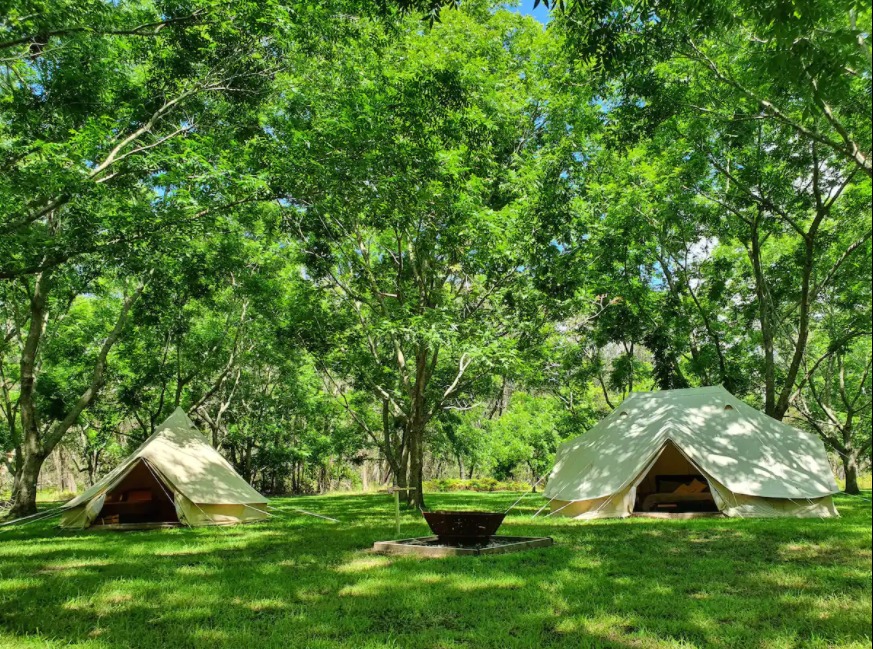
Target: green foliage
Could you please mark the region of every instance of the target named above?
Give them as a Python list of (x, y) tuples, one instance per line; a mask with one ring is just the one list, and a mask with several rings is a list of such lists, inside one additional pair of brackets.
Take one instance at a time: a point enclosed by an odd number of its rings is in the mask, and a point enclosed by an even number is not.
[(424, 488), (429, 492), (446, 492), (465, 491), (484, 492), (507, 491), (515, 492), (530, 490), (531, 486), (529, 483), (514, 481), (501, 481), (491, 477), (467, 480), (454, 478), (443, 478), (425, 481)]
[(420, 486), (424, 479), (537, 480), (547, 472), (560, 441), (582, 433), (633, 391), (720, 384), (770, 414), (817, 432), (846, 465), (864, 468), (870, 456), (871, 184), (871, 7), (845, 0), (550, 2), (555, 20), (548, 28), (486, 0), (310, 3), (122, 0), (113, 3), (17, 0), (3, 4), (0, 34), (0, 440), (7, 470), (35, 487), (41, 464), (59, 444), (77, 460), (84, 483), (97, 478), (181, 405), (246, 479), (265, 491), (306, 493), (357, 483), (368, 459), (383, 479)]
[(530, 198), (526, 190), (540, 145), (543, 52), (550, 47), (546, 35), (532, 22), (505, 11), (489, 12), (476, 8), (444, 14), (441, 23), (426, 31), (411, 18), (400, 25), (401, 34), (391, 38), (379, 24), (362, 24), (362, 38), (325, 72), (324, 62), (302, 64), (281, 77), (279, 103), (264, 117), (275, 140), (273, 184), (289, 206), (286, 229), (299, 239), (301, 258), (318, 300), (301, 337), (338, 393), (346, 381), (355, 395), (342, 401), (352, 418), (379, 447), (401, 479), (421, 480), (425, 427), (446, 408), (461, 407), (489, 385), (494, 372), (516, 372), (525, 351), (541, 338), (538, 304), (542, 301), (527, 272), (529, 256), (525, 217)]
[(504, 480), (512, 476), (521, 467), (529, 471), (535, 483), (551, 469), (558, 446), (561, 440), (559, 429), (560, 410), (556, 400), (536, 397), (525, 393), (518, 392), (513, 394), (506, 411), (498, 418), (485, 422), (484, 429), (489, 438), (491, 473), (497, 480)]

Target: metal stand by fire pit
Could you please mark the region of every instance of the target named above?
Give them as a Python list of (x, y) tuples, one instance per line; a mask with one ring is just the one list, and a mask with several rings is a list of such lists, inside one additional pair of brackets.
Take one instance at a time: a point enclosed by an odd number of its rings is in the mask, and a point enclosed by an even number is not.
[(549, 537), (526, 537), (496, 536), (491, 538), (487, 544), (467, 546), (457, 545), (445, 545), (435, 536), (428, 536), (401, 540), (376, 542), (373, 547), (374, 551), (389, 554), (413, 554), (423, 556), (436, 557), (497, 554), (508, 553), (553, 545), (553, 539)]
[(373, 551), (390, 554), (414, 554), (433, 557), (496, 554), (507, 553), (553, 545), (553, 539), (549, 537), (519, 537), (494, 535), (504, 520), (505, 513), (436, 511), (438, 512), (422, 512), (435, 535), (401, 540), (376, 542), (373, 547)]

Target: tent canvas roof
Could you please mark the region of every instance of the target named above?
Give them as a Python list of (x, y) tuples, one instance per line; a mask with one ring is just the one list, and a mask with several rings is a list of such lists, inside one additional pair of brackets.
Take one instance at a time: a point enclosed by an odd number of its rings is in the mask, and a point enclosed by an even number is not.
[(177, 408), (165, 422), (133, 453), (113, 471), (77, 497), (65, 504), (65, 508), (75, 507), (110, 489), (140, 460), (145, 460), (168, 484), (172, 489), (197, 504), (249, 504), (266, 503), (267, 499), (250, 486), (234, 469), (231, 464), (214, 449), (197, 429), (181, 408)]
[(803, 499), (822, 497), (838, 491), (823, 444), (819, 438), (777, 421), (737, 399), (721, 386), (632, 394), (612, 413), (584, 434), (563, 444), (544, 495), (549, 498), (573, 501), (606, 497), (619, 492), (643, 470), (667, 441), (671, 440), (702, 470), (735, 493), (762, 497)]

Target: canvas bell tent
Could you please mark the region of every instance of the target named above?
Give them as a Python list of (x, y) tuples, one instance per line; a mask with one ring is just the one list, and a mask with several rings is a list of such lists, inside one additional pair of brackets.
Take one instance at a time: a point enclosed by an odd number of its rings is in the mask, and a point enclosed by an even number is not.
[(122, 464), (92, 487), (66, 504), (59, 524), (66, 528), (83, 528), (95, 525), (128, 526), (145, 526), (159, 524), (186, 524), (192, 526), (231, 524), (260, 520), (267, 517), (267, 500), (251, 487), (207, 441), (181, 409), (177, 410), (129, 457)]
[(838, 490), (821, 439), (775, 420), (739, 400), (721, 386), (632, 394), (613, 412), (586, 433), (562, 445), (544, 493), (553, 514), (580, 518), (623, 517), (636, 513), (658, 516), (707, 512), (739, 517), (783, 516), (824, 517), (837, 515), (831, 496)]

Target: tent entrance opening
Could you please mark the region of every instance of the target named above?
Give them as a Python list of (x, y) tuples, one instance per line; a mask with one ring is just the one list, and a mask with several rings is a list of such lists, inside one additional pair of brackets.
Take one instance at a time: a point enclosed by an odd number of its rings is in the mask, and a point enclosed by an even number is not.
[(106, 494), (105, 502), (93, 525), (136, 525), (156, 523), (173, 524), (180, 523), (174, 504), (169, 496), (170, 490), (166, 485), (162, 484), (146, 464), (141, 459), (118, 485)]
[(699, 512), (719, 512), (718, 508), (713, 498), (709, 483), (701, 472), (672, 442), (668, 442), (658, 457), (637, 485), (634, 512), (686, 513)]

